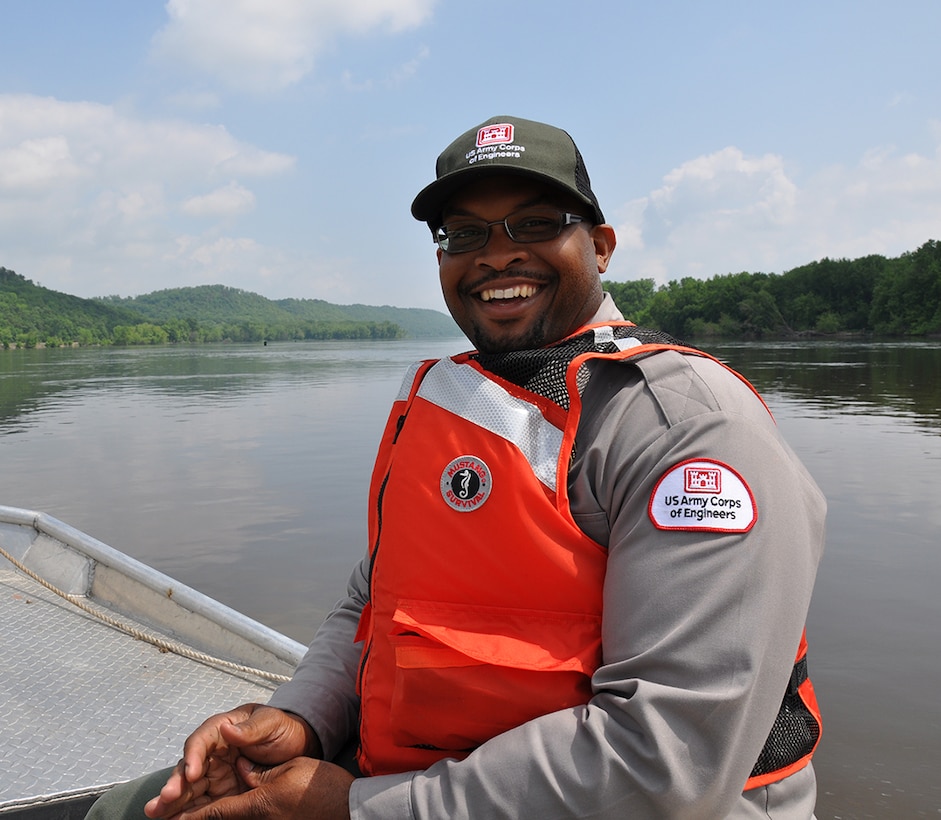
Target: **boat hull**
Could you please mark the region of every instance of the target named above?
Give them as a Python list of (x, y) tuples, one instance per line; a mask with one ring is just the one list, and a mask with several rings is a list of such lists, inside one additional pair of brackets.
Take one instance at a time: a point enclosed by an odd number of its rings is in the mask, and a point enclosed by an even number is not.
[[(0, 555), (0, 670), (0, 820), (48, 820), (83, 816), (95, 798), (113, 784), (176, 762), (184, 739), (205, 717), (243, 702), (266, 702), (277, 683), (264, 675), (290, 675), (305, 647), (45, 514), (0, 506), (0, 546), (21, 569)], [(34, 574), (86, 607), (84, 611), (23, 572)], [(199, 654), (199, 660), (164, 649), (164, 641)], [(202, 653), (257, 670), (236, 669), (202, 658)], [(97, 615), (129, 625), (137, 634), (129, 634), (102, 620)], [(161, 648), (140, 638), (142, 634), (160, 643)]]

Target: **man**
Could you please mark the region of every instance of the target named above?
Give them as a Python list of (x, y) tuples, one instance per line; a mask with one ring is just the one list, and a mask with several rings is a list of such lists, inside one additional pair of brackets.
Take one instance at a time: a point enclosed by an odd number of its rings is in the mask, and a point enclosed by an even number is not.
[[(682, 818), (811, 818), (816, 794), (811, 758), (821, 731), (812, 687), (807, 677), (803, 628), (824, 536), (824, 500), (810, 477), (778, 435), (770, 413), (746, 381), (706, 355), (626, 323), (599, 284), (617, 242), (592, 191), (581, 156), (569, 135), (546, 124), (499, 116), (463, 134), (438, 158), (436, 179), (415, 198), (411, 212), (435, 234), (442, 290), (450, 311), (476, 352), (413, 367), (396, 401), (378, 455), (370, 493), (370, 552), (350, 579), (348, 595), (325, 621), (291, 681), (278, 688), (267, 707), (250, 704), (207, 720), (186, 742), (183, 759), (146, 807), (146, 816), (360, 818)], [(154, 778), (99, 801), (95, 818), (116, 816), (155, 783)], [(356, 766), (331, 763), (351, 741), (357, 749)]]

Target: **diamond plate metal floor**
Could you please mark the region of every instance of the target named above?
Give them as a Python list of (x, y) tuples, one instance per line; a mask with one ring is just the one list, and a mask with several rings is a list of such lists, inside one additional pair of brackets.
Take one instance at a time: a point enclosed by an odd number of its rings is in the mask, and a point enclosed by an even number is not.
[(181, 754), (183, 740), (205, 717), (246, 701), (266, 701), (275, 684), (213, 668), (160, 650), (93, 619), (18, 572), (0, 569), (0, 816), (12, 807), (57, 795), (91, 791), (176, 762)]

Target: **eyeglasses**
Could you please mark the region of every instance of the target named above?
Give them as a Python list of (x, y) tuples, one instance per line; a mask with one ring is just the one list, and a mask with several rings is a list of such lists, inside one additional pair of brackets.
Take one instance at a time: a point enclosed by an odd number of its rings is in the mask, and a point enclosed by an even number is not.
[(450, 254), (459, 254), (484, 248), (489, 241), (491, 228), (496, 225), (503, 225), (508, 235), (513, 241), (521, 243), (533, 243), (547, 241), (558, 237), (565, 226), (590, 221), (585, 217), (570, 213), (560, 212), (553, 209), (539, 208), (541, 209), (529, 209), (512, 214), (504, 219), (491, 222), (468, 219), (450, 222), (439, 227), (435, 232), (435, 240), (441, 250)]

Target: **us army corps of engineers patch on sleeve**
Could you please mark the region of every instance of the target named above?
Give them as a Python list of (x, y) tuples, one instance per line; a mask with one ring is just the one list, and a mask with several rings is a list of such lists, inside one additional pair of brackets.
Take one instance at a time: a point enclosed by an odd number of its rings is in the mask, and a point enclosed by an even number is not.
[(651, 495), (648, 510), (651, 521), (658, 528), (664, 530), (707, 531), (727, 533), (745, 533), (753, 527), (757, 519), (757, 507), (751, 491), (744, 479), (732, 468), (720, 462), (707, 459), (697, 459), (682, 462), (670, 468), (658, 481)]

